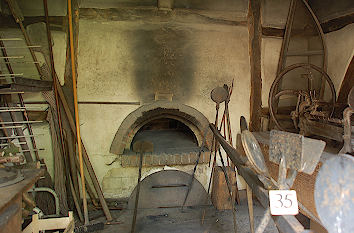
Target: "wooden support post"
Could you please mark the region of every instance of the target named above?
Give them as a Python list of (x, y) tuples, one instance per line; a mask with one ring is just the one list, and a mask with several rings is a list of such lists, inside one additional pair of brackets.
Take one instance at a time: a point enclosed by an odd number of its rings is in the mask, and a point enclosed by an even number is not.
[(338, 96), (337, 102), (340, 103), (347, 103), (347, 99), (350, 91), (351, 89), (354, 85), (354, 57), (352, 57), (352, 59), (348, 67), (341, 85), (340, 90)]
[(249, 216), (250, 228), (250, 232), (252, 233), (256, 232), (254, 230), (254, 221), (253, 206), (252, 191), (248, 184), (246, 183), (247, 200), (248, 206)]
[(250, 131), (259, 131), (261, 128), (261, 110), (262, 104), (261, 93), (262, 89), (261, 68), (261, 38), (262, 34), (261, 21), (261, 0), (250, 0), (249, 3), (248, 24), (249, 32), (249, 51), (250, 55), (251, 77), (251, 84), (250, 107)]

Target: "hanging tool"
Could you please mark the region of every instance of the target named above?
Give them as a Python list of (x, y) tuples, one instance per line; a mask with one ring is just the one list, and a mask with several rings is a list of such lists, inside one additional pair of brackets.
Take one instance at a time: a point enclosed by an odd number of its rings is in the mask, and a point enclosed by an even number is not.
[(144, 153), (153, 152), (153, 145), (151, 142), (143, 141), (137, 141), (133, 146), (133, 151), (137, 153), (140, 153), (139, 168), (138, 181), (136, 189), (137, 189), (136, 193), (134, 211), (133, 218), (132, 222), (131, 233), (134, 233), (135, 232), (135, 228), (137, 213), (139, 198), (140, 189), (141, 179), (141, 172), (142, 168), (143, 158)]
[[(228, 132), (228, 140), (231, 146), (233, 145), (232, 138), (232, 133), (230, 120), (229, 107), (228, 107), (233, 89), (234, 85), (234, 80), (232, 80), (232, 83), (230, 89), (225, 83), (224, 85), (225, 91), (226, 89), (229, 94), (228, 97), (225, 102), (225, 113)], [(229, 165), (231, 163), (232, 170), (234, 171), (234, 172), (236, 183), (236, 191), (235, 196), (238, 204), (240, 201), (238, 190), (237, 179), (236, 175), (236, 171), (235, 167), (229, 160), (231, 160), (227, 156), (228, 162)], [(226, 135), (225, 136), (226, 138)]]
[[(217, 129), (218, 125), (218, 116), (220, 104), (221, 103), (226, 101), (228, 97), (228, 92), (222, 87), (215, 87), (211, 92), (211, 98), (216, 104), (216, 109), (215, 126)], [(211, 182), (213, 174), (213, 171), (216, 163), (217, 147), (218, 145), (214, 137), (213, 136), (213, 141), (212, 145), (214, 146), (214, 155), (213, 159), (211, 172), (209, 182), (208, 189), (208, 193), (210, 192)], [(209, 162), (210, 164), (211, 158), (212, 150), (211, 148)]]
[[(212, 100), (216, 103), (216, 110), (215, 123), (216, 128), (218, 124), (218, 115), (219, 111), (220, 103), (224, 102), (227, 98), (228, 93), (221, 87), (217, 87), (212, 90), (210, 95)], [(211, 160), (212, 150), (210, 152), (209, 164)], [(212, 141), (212, 145), (214, 146), (214, 142), (215, 138), (213, 137)]]

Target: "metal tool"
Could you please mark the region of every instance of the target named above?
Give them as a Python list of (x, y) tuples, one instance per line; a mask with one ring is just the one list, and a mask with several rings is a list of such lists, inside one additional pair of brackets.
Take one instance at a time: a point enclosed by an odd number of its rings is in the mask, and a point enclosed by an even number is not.
[(133, 217), (131, 231), (131, 233), (134, 233), (135, 231), (135, 227), (137, 214), (137, 210), (138, 206), (140, 189), (141, 179), (141, 172), (142, 168), (143, 158), (144, 153), (153, 152), (153, 145), (151, 142), (143, 141), (137, 141), (133, 146), (133, 151), (137, 153), (140, 153), (139, 170), (137, 188), (135, 202), (134, 212)]
[[(324, 141), (306, 138), (301, 135), (289, 133), (281, 131), (271, 131), (270, 147), (269, 154), (270, 161), (279, 164), (279, 169), (278, 180), (276, 181), (272, 179), (266, 166), (263, 154), (257, 141), (254, 137), (252, 133), (247, 130), (243, 130), (241, 136), (242, 142), (248, 159), (252, 167), (259, 175), (260, 180), (262, 181), (267, 189), (287, 189), (291, 188), (295, 180), (298, 171), (310, 174), (313, 172), (319, 160), (325, 145)], [(267, 209), (261, 223), (256, 230), (257, 233), (263, 232), (267, 225), (270, 219), (270, 211)], [(287, 169), (290, 169), (288, 174)]]
[[(225, 102), (227, 99), (229, 94), (225, 88), (221, 87), (215, 87), (211, 92), (211, 98), (216, 104), (216, 111), (215, 122), (215, 126), (218, 127), (218, 118), (220, 103)], [(210, 149), (209, 164), (210, 167), (210, 162), (212, 159), (212, 148), (214, 148), (214, 154), (211, 172), (208, 188), (208, 193), (210, 192), (211, 182), (213, 174), (213, 168), (215, 167), (217, 151), (217, 144), (214, 137), (213, 137), (211, 151)], [(223, 118), (225, 116), (225, 112), (224, 111), (224, 115)]]
[(316, 209), (322, 223), (328, 231), (330, 233), (354, 232), (354, 226), (353, 222), (354, 218), (354, 158), (349, 155), (341, 154), (337, 156), (326, 160), (321, 167), (316, 179), (315, 188), (315, 199)]
[(189, 182), (187, 192), (182, 205), (182, 211), (186, 203), (191, 190), (194, 179), (195, 174), (197, 167), (199, 163), (200, 157), (203, 149), (206, 143), (206, 137), (207, 131), (205, 131), (201, 147), (199, 149), (197, 158), (193, 171), (191, 178)]

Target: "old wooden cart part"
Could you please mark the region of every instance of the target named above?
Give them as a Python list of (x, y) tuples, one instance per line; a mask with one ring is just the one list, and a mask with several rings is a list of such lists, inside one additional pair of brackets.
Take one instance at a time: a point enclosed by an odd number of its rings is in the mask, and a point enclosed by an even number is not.
[[(210, 124), (210, 127), (215, 136), (217, 140), (226, 152), (229, 157), (236, 166), (239, 173), (250, 187), (257, 198), (261, 204), (265, 208), (269, 208), (269, 202), (268, 193), (260, 179), (256, 173), (248, 167), (246, 165), (247, 159), (239, 154), (236, 149), (231, 146), (223, 137), (213, 124)], [(271, 216), (277, 226), (280, 232), (294, 233), (297, 232), (307, 232), (294, 216)]]
[[(277, 77), (286, 67), (298, 62), (294, 57), (298, 57), (302, 59), (306, 58), (308, 63), (316, 65), (326, 72), (327, 70), (327, 50), (323, 32), (319, 22), (316, 16), (309, 5), (306, 0), (291, 0), (287, 20), (285, 27), (285, 33), (281, 49), (277, 70)], [(320, 91), (320, 99), (322, 99), (324, 92), (324, 83), (322, 83)], [(302, 48), (299, 48), (299, 44), (301, 44)], [(303, 43), (299, 43), (300, 40)]]
[[(320, 68), (312, 64), (306, 63), (298, 63), (285, 68), (276, 78), (272, 84), (269, 94), (268, 105), (271, 118), (279, 129), (285, 131), (290, 131), (281, 124), (277, 112), (277, 107), (279, 100), (282, 96), (292, 96), (297, 98), (297, 103), (290, 115), (290, 117), (293, 122), (295, 132), (299, 132), (301, 129), (301, 118), (305, 118), (309, 120), (314, 120), (321, 119), (329, 121), (331, 120), (331, 116), (333, 112), (336, 99), (336, 92), (333, 83), (327, 73)], [(306, 72), (305, 78), (308, 79), (308, 86), (303, 88), (300, 90), (293, 89), (279, 90), (279, 86), (281, 85), (282, 81), (290, 71), (294, 70), (296, 69), (305, 70)], [(318, 92), (313, 84), (313, 71), (320, 73), (330, 89), (331, 97), (329, 101), (321, 100)]]
[(143, 141), (137, 141), (133, 146), (133, 151), (137, 153), (140, 153), (139, 168), (138, 181), (137, 185), (135, 202), (133, 218), (132, 222), (131, 233), (133, 233), (135, 232), (135, 228), (137, 213), (139, 198), (140, 191), (141, 177), (141, 173), (143, 161), (143, 157), (144, 153), (153, 152), (153, 145), (151, 142)]
[(354, 232), (354, 226), (353, 222), (354, 216), (354, 158), (349, 155), (342, 154), (328, 159), (322, 166), (317, 176), (315, 187), (315, 199), (316, 209), (323, 225), (325, 226), (329, 233), (350, 232)]

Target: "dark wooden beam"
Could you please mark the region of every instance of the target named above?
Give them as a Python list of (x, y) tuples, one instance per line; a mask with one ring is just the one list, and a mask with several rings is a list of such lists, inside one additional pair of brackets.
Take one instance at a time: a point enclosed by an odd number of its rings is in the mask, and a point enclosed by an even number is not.
[[(354, 23), (354, 13), (349, 15), (339, 17), (325, 22), (320, 23), (322, 29), (324, 33), (328, 33), (339, 30), (344, 27), (352, 23)], [(285, 29), (280, 28), (268, 27), (262, 27), (262, 35), (266, 37), (275, 37), (282, 38), (284, 37)], [(301, 33), (300, 31), (297, 33)]]
[[(50, 16), (49, 19), (51, 27), (52, 30), (56, 30), (65, 31), (67, 26), (67, 17), (63, 16)], [(15, 21), (12, 15), (11, 16), (5, 15), (0, 15), (0, 28), (18, 28), (18, 24)], [(31, 17), (24, 17), (23, 25), (26, 27), (28, 25), (40, 22), (44, 22), (45, 24), (45, 17), (43, 16), (35, 16)]]
[(249, 14), (248, 18), (249, 36), (249, 50), (250, 56), (251, 78), (251, 84), (250, 107), (250, 127), (249, 125), (251, 131), (259, 131), (261, 128), (261, 117), (262, 101), (261, 97), (262, 91), (261, 65), (261, 39), (262, 34), (261, 21), (261, 0), (249, 0)]
[(328, 33), (331, 32), (336, 31), (352, 23), (354, 23), (354, 13), (351, 14), (332, 19), (328, 21), (321, 23), (321, 27), (322, 27), (324, 33)]
[(277, 37), (281, 38), (284, 37), (285, 30), (284, 29), (269, 27), (262, 27), (262, 35), (266, 37)]
[(354, 57), (352, 57), (352, 59), (348, 67), (341, 85), (340, 90), (338, 96), (337, 103), (347, 103), (347, 99), (349, 94), (349, 92), (354, 85)]

